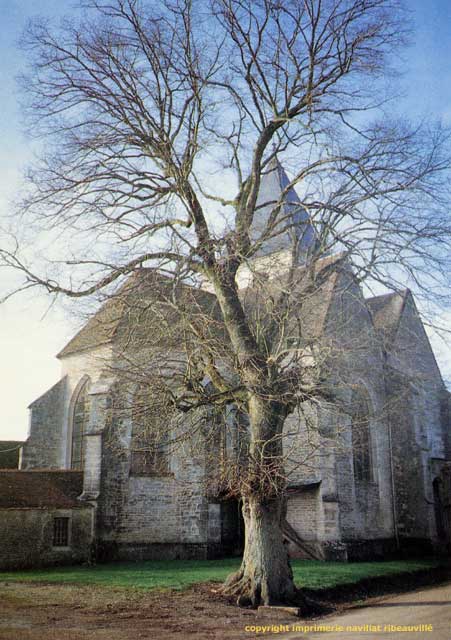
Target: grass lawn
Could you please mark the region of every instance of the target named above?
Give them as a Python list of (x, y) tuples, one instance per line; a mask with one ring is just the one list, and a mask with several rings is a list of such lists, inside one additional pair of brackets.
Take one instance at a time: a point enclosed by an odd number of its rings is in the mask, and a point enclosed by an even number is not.
[[(137, 588), (146, 590), (171, 588), (182, 589), (196, 583), (212, 581), (222, 582), (228, 574), (239, 566), (239, 558), (228, 559), (198, 561), (194, 560), (156, 561), (146, 561), (137, 563), (125, 562), (105, 564), (93, 566), (59, 567), (37, 570), (26, 570), (14, 572), (0, 572), (0, 581), (16, 581), (102, 585), (110, 587)], [(295, 581), (298, 586), (315, 589), (356, 582), (363, 578), (407, 572), (429, 568), (438, 565), (438, 561), (426, 560), (348, 563), (294, 560), (292, 563)]]

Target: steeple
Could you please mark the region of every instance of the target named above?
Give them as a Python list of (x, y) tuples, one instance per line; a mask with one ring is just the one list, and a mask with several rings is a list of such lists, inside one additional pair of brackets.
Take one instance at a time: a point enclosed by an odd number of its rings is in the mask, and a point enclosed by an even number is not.
[(253, 223), (250, 232), (252, 242), (256, 242), (265, 234), (267, 225), (273, 212), (279, 207), (276, 216), (276, 222), (268, 238), (264, 239), (256, 256), (266, 256), (284, 250), (292, 251), (296, 242), (298, 249), (298, 260), (302, 263), (305, 259), (307, 253), (313, 250), (317, 239), (316, 233), (308, 213), (303, 206), (293, 186), (287, 189), (290, 181), (284, 169), (275, 156), (267, 166), (262, 175)]

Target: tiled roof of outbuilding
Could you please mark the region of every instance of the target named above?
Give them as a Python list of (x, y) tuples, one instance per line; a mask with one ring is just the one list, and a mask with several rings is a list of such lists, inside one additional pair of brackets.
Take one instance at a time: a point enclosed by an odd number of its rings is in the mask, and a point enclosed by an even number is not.
[(77, 471), (42, 471), (0, 470), (0, 509), (18, 509), (73, 508), (87, 506), (76, 498), (82, 493), (83, 485), (82, 473)]

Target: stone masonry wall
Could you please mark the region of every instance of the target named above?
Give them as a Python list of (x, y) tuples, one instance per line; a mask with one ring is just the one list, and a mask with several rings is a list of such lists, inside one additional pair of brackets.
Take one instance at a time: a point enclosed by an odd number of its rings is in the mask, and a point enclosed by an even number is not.
[(117, 414), (104, 434), (102, 454), (102, 476), (98, 508), (98, 537), (101, 544), (122, 557), (150, 558), (155, 557), (181, 557), (189, 555), (205, 555), (208, 542), (208, 505), (204, 483), (204, 466), (202, 456), (189, 452), (183, 452), (176, 447), (169, 455), (169, 473), (155, 476), (135, 475), (130, 472), (131, 419)]
[(449, 426), (444, 409), (445, 388), (428, 339), (410, 294), (407, 294), (399, 325), (388, 354), (389, 373), (387, 386), (391, 399), (390, 405), (396, 496), (396, 506), (399, 534), (401, 538), (432, 539), (436, 535), (432, 488), (432, 459), (445, 459), (447, 455), (447, 443), (449, 435)]
[(63, 435), (64, 398), (66, 394), (67, 384), (67, 378), (64, 377), (48, 391), (30, 405), (30, 434), (22, 449), (21, 469), (57, 469), (62, 467), (61, 454)]
[(444, 417), (443, 404), (445, 388), (433, 353), (422, 323), (419, 317), (412, 298), (409, 293), (406, 299), (404, 308), (394, 340), (389, 352), (388, 363), (392, 368), (406, 376), (413, 388), (421, 393), (415, 393), (416, 414), (420, 417), (415, 436), (422, 439), (422, 446), (429, 449), (431, 457), (440, 458), (445, 457), (449, 424), (444, 424)]
[[(327, 364), (330, 385), (343, 409), (337, 412), (334, 418), (329, 441), (328, 481), (324, 482), (323, 495), (327, 533), (326, 539), (331, 535), (339, 512), (339, 533), (338, 538), (342, 540), (390, 538), (393, 534), (392, 498), (389, 447), (389, 430), (385, 406), (384, 361), (380, 343), (359, 287), (349, 273), (343, 273), (337, 281), (333, 297), (328, 311), (325, 336), (325, 349), (329, 349)], [(369, 405), (369, 426), (371, 471), (369, 480), (357, 480), (354, 475), (351, 418), (349, 409), (352, 397), (357, 393), (366, 398)]]
[(30, 431), (29, 437), (23, 448), (21, 469), (59, 469), (70, 468), (71, 446), (71, 409), (75, 391), (83, 379), (89, 378), (91, 382), (97, 381), (104, 371), (108, 364), (111, 351), (109, 347), (101, 347), (97, 349), (72, 355), (62, 360), (62, 379), (43, 395), (31, 404)]
[(427, 468), (428, 464), (421, 446), (421, 438), (419, 442), (415, 433), (422, 421), (419, 412), (418, 399), (413, 389), (408, 385), (406, 379), (393, 370), (387, 380), (391, 395), (389, 400), (392, 431), (394, 480), (396, 500), (396, 516), (399, 535), (406, 538), (430, 539), (433, 520), (431, 507), (426, 500)]
[(112, 351), (110, 345), (106, 345), (87, 351), (79, 352), (66, 357), (61, 360), (62, 370), (62, 375), (66, 376), (67, 381), (66, 392), (64, 398), (64, 404), (62, 422), (63, 441), (62, 443), (61, 460), (63, 468), (70, 468), (71, 458), (71, 415), (76, 392), (80, 385), (84, 380), (89, 379), (90, 389), (103, 377), (108, 374), (108, 370), (111, 365), (111, 355)]
[[(74, 564), (89, 561), (91, 552), (93, 508), (88, 507), (76, 509), (3, 509), (0, 513), (0, 568), (5, 570), (64, 564)], [(71, 522), (70, 529), (70, 545), (66, 547), (53, 547), (53, 521), (54, 517), (69, 517)]]
[(293, 495), (289, 497), (287, 505), (287, 519), (289, 523), (295, 530), (301, 538), (307, 541), (316, 541), (318, 537), (320, 525), (320, 496), (317, 488), (311, 490), (307, 490), (297, 495)]

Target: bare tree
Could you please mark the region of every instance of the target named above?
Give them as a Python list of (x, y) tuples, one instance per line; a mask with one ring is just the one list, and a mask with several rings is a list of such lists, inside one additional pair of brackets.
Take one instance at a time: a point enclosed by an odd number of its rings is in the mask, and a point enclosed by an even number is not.
[[(395, 0), (179, 0), (148, 3), (135, 0), (91, 0), (81, 23), (67, 21), (55, 30), (44, 21), (34, 21), (24, 39), (32, 67), (25, 83), (32, 133), (45, 139), (43, 158), (28, 173), (28, 191), (20, 209), (28, 223), (71, 242), (64, 245), (71, 258), (56, 256), (40, 274), (17, 249), (2, 250), (2, 260), (25, 275), (23, 288), (42, 286), (51, 293), (81, 298), (105, 290), (146, 265), (171, 278), (170, 292), (164, 279), (162, 303), (189, 327), (180, 349), (178, 385), (167, 391), (167, 401), (186, 413), (205, 405), (236, 405), (250, 422), (245, 471), (238, 482), (246, 528), (246, 545), (241, 569), (227, 581), (225, 590), (236, 594), (242, 603), (292, 602), (296, 595), (287, 553), (282, 541), (286, 481), (282, 442), (286, 417), (307, 400), (331, 397), (319, 366), (311, 367), (316, 339), (292, 319), (314, 313), (308, 302), (345, 263), (353, 268), (354, 278), (396, 287), (409, 278), (419, 290), (445, 301), (451, 232), (447, 206), (449, 161), (446, 132), (396, 122), (385, 115), (381, 79), (404, 34), (404, 15)], [(277, 287), (268, 288), (264, 257), (266, 246), (288, 236), (292, 239), (292, 259)], [(262, 177), (273, 169), (278, 155), (296, 166), (295, 176), (276, 198), (258, 199)], [(240, 294), (236, 276), (246, 271), (253, 277), (253, 293)], [(294, 185), (303, 193), (295, 211), (283, 205)], [(287, 350), (287, 335), (303, 343)], [(323, 261), (330, 253), (340, 253), (339, 258)], [(208, 376), (214, 390), (200, 383)], [(204, 313), (207, 296), (211, 314)]]

